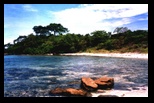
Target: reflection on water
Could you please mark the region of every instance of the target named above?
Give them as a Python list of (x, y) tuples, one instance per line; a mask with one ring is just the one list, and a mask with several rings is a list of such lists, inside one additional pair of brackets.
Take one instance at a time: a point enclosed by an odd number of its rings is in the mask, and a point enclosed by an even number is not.
[(79, 88), (80, 81), (81, 77), (85, 76), (94, 78), (104, 76), (104, 75), (112, 77), (115, 79), (115, 83), (114, 88), (116, 90), (128, 90), (128, 88), (133, 88), (137, 87), (148, 86), (148, 60), (142, 59), (119, 58), (117, 58), (97, 57), (79, 56), (17, 56), (13, 56), (9, 55), (11, 56), (4, 56), (4, 96), (10, 96), (8, 97), (17, 96), (17, 97), (24, 96), (31, 96), (35, 97), (40, 96), (56, 96), (54, 95), (49, 95), (49, 90), (53, 89), (56, 87), (70, 87)]

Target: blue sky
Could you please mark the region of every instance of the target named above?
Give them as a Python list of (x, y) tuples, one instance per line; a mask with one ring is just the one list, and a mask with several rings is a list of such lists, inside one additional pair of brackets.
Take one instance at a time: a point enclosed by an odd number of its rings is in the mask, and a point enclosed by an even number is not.
[(70, 33), (74, 33), (85, 34), (90, 33), (96, 30), (104, 30), (108, 32), (113, 32), (116, 27), (127, 27), (133, 31), (134, 30), (148, 30), (148, 4), (4, 4), (4, 44), (9, 43), (13, 43), (13, 41), (17, 38), (22, 35), (29, 35), (30, 33), (34, 33), (32, 28), (39, 25), (46, 26), (51, 23), (61, 23), (64, 27), (68, 28)]

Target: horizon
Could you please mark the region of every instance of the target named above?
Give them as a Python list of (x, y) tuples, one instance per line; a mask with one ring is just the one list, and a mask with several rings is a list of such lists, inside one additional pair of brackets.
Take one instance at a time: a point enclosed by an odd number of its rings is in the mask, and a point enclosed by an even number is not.
[(148, 4), (4, 4), (4, 44), (11, 43), (17, 38), (24, 35), (26, 36), (32, 33), (36, 34), (35, 33), (32, 28), (39, 25), (46, 26), (50, 24), (51, 23), (59, 23), (65, 27), (68, 28), (69, 32), (68, 33), (82, 34), (83, 35), (98, 30), (106, 30), (104, 31), (113, 33), (114, 29), (117, 27), (129, 27), (127, 28), (133, 31), (136, 30), (148, 30)]

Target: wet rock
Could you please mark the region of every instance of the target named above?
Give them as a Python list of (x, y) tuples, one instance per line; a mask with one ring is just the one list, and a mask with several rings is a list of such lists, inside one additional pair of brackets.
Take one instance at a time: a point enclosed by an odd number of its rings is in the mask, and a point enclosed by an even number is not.
[(92, 94), (89, 92), (87, 92), (85, 96), (88, 97), (92, 97)]
[(114, 84), (114, 79), (110, 77), (104, 77), (106, 76), (99, 78), (95, 80), (94, 80), (97, 85), (98, 85), (98, 89), (109, 89), (113, 88)]
[(68, 88), (67, 87), (66, 92), (68, 95), (79, 96), (86, 96), (87, 92), (83, 90), (80, 89)]
[[(81, 84), (80, 85), (81, 89), (68, 88), (62, 89), (64, 88), (55, 88), (55, 89), (50, 91), (51, 94), (58, 94), (66, 96), (81, 96), (88, 97), (92, 97), (92, 94), (89, 92), (96, 92), (97, 90), (102, 93), (106, 92), (101, 90), (104, 89), (102, 90), (106, 89), (109, 89), (113, 88), (114, 84), (114, 79), (110, 77), (102, 77), (94, 80), (88, 77), (82, 77), (81, 79)], [(78, 82), (72, 81), (74, 82), (69, 82), (69, 84), (76, 84), (80, 83), (80, 82)], [(107, 97), (112, 97), (108, 95), (107, 95)], [(104, 95), (103, 96), (104, 98)]]
[(136, 90), (140, 90), (140, 88), (134, 87), (131, 89)]
[(66, 91), (64, 89), (60, 88), (55, 88), (55, 89), (50, 91), (51, 94), (62, 94)]
[(88, 97), (92, 96), (91, 93), (85, 91), (81, 89), (68, 88), (64, 89), (60, 88), (57, 88), (55, 89), (49, 92), (53, 94), (58, 94), (68, 96), (81, 96)]
[(100, 95), (97, 97), (118, 97), (120, 96), (114, 95)]
[(81, 83), (80, 87), (85, 90), (88, 91), (96, 91), (98, 87), (98, 86), (93, 79), (85, 77), (82, 77), (81, 79)]

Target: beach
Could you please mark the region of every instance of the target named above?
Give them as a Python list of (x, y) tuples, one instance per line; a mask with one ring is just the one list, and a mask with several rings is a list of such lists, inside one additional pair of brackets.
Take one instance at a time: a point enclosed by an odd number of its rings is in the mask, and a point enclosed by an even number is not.
[(139, 53), (63, 53), (59, 55), (61, 55), (75, 56), (96, 56), (109, 57), (115, 57), (128, 58), (139, 58), (148, 59), (148, 52), (147, 54)]
[(92, 97), (98, 97), (100, 95), (105, 95), (103, 96), (108, 95), (112, 95), (120, 97), (148, 97), (148, 87), (139, 87), (133, 90), (131, 87), (129, 90), (113, 90), (115, 89), (107, 90), (98, 90), (98, 92), (96, 93), (92, 93)]
[[(92, 93), (92, 97), (98, 97), (100, 95), (112, 95), (120, 97), (148, 97), (148, 88), (147, 86), (145, 87), (138, 87), (133, 89), (131, 88), (128, 90), (113, 90), (115, 89), (107, 90), (98, 90), (98, 92), (94, 93)], [(108, 57), (113, 57), (128, 58), (137, 58), (144, 59), (148, 59), (148, 52), (147, 54), (139, 53), (63, 53), (65, 54), (60, 54), (60, 55), (75, 56), (93, 56)]]

